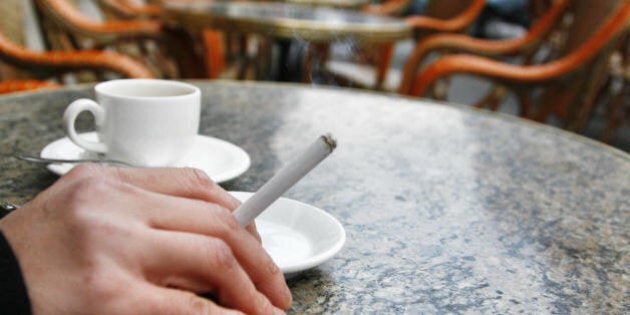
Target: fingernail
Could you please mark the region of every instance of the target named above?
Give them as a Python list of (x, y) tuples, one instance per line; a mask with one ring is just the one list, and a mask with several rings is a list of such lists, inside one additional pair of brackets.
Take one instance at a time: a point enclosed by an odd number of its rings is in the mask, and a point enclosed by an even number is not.
[(282, 315), (287, 314), (284, 311), (278, 308), (275, 308), (274, 306), (274, 313), (278, 315)]

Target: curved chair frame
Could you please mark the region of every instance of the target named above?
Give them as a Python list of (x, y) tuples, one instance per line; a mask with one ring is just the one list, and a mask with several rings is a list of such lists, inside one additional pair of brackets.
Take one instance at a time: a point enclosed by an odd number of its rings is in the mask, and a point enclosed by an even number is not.
[(472, 0), (469, 6), (462, 12), (451, 18), (445, 19), (435, 18), (427, 16), (418, 15), (410, 16), (406, 18), (407, 23), (415, 29), (420, 29), (431, 30), (441, 32), (462, 32), (472, 24), (479, 15), (485, 6), (487, 0)]
[(98, 1), (102, 8), (105, 8), (113, 13), (116, 17), (131, 18), (136, 18), (140, 17), (153, 18), (159, 16), (161, 13), (161, 7), (155, 4), (137, 4), (129, 1), (123, 0), (98, 0)]
[(153, 40), (167, 50), (166, 54), (172, 56), (173, 62), (177, 63), (178, 72), (177, 77), (198, 78), (206, 76), (203, 67), (198, 66), (199, 62), (197, 52), (198, 48), (187, 34), (178, 29), (168, 27), (159, 20), (149, 19), (116, 20), (96, 21), (87, 17), (71, 5), (65, 0), (34, 0), (40, 9), (43, 16), (70, 36), (72, 47), (64, 47), (64, 49), (82, 49), (86, 47), (77, 47), (76, 36), (89, 39), (92, 44), (90, 48), (103, 48), (109, 45), (116, 45), (124, 43), (136, 43), (140, 40), (146, 39)]
[[(206, 65), (205, 77), (210, 78), (218, 78), (225, 65), (225, 49), (223, 33), (213, 30), (208, 29), (200, 32), (189, 30), (193, 37), (198, 39), (202, 42), (200, 50), (203, 50), (202, 57), (199, 58), (200, 61), (204, 61)], [(108, 12), (113, 16), (120, 19), (147, 19), (154, 18), (160, 15), (162, 11), (161, 7), (154, 3), (147, 3), (140, 5), (127, 0), (98, 0), (101, 7), (104, 11)]]
[[(561, 80), (581, 69), (585, 65), (594, 61), (602, 51), (610, 51), (628, 31), (630, 24), (630, 1), (624, 1), (621, 5), (609, 16), (593, 34), (576, 49), (563, 57), (543, 64), (527, 65), (517, 65), (509, 64), (479, 56), (464, 54), (451, 55), (442, 57), (427, 66), (424, 70), (417, 74), (409, 92), (410, 95), (423, 96), (437, 80), (455, 74), (469, 74), (488, 78), (506, 85), (523, 83), (531, 85), (538, 83), (548, 84), (552, 82)], [(585, 105), (578, 109), (579, 113), (564, 127), (573, 130), (580, 130), (585, 124), (591, 109), (595, 92), (591, 91), (574, 91), (575, 93), (588, 92), (587, 99), (582, 100)], [(553, 110), (561, 114), (566, 114), (567, 108), (551, 108), (547, 107), (542, 109), (532, 117), (543, 122)], [(520, 96), (523, 108), (523, 116), (531, 117), (533, 104), (526, 97)], [(600, 77), (592, 77), (591, 90), (597, 88), (598, 83), (604, 80)], [(565, 100), (558, 99), (559, 106), (567, 106)], [(518, 88), (515, 86), (514, 90), (518, 92)]]
[(440, 50), (444, 50), (464, 52), (491, 57), (501, 57), (517, 55), (525, 56), (526, 62), (530, 55), (534, 50), (538, 49), (545, 40), (547, 36), (554, 28), (558, 24), (570, 3), (570, 0), (559, 0), (537, 19), (525, 35), (517, 38), (504, 40), (489, 40), (481, 39), (461, 34), (437, 34), (426, 38), (418, 42), (405, 63), (403, 76), (397, 92), (401, 94), (408, 94), (414, 76), (421, 64), (430, 53)]
[(147, 67), (130, 57), (119, 53), (95, 50), (73, 51), (55, 51), (37, 52), (29, 50), (14, 43), (0, 33), (0, 59), (11, 65), (29, 70), (35, 73), (46, 74), (57, 74), (85, 69), (98, 70), (107, 70), (119, 73), (127, 77), (136, 78), (150, 78), (155, 76)]
[[(443, 18), (420, 15), (409, 16), (405, 18), (406, 21), (416, 33), (416, 37), (423, 37), (429, 34), (445, 32), (462, 32), (466, 31), (479, 15), (485, 6), (487, 0), (471, 0), (470, 4), (463, 10), (450, 18)], [(393, 56), (394, 48), (394, 43), (381, 44), (378, 50), (378, 60), (375, 66), (376, 78), (373, 88), (378, 90), (382, 89), (390, 67)], [(396, 13), (408, 3), (408, 0), (390, 0), (378, 5), (368, 5), (363, 8), (362, 12), (382, 15)], [(443, 0), (434, 0), (438, 2)]]
[(0, 95), (5, 94), (17, 92), (34, 90), (45, 89), (52, 89), (60, 87), (61, 85), (51, 81), (44, 81), (32, 79), (9, 79), (7, 80), (0, 80)]
[(101, 45), (113, 43), (122, 39), (153, 38), (162, 38), (164, 34), (163, 31), (163, 24), (155, 20), (120, 20), (96, 21), (88, 18), (70, 5), (64, 0), (35, 0), (46, 17), (48, 17), (55, 23), (75, 34), (77, 34), (94, 39)]

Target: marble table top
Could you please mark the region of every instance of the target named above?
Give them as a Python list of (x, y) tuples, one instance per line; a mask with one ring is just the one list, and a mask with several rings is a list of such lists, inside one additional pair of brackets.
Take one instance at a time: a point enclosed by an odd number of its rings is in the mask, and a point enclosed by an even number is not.
[[(252, 166), (244, 175), (223, 185), (230, 190), (254, 191), (288, 160), (321, 133), (332, 132), (339, 141), (338, 150), (284, 195), (320, 207), (336, 217), (347, 230), (347, 243), (333, 259), (288, 281), (295, 297), (291, 313), (363, 314), (368, 313), (389, 314), (472, 313), (491, 314), (526, 313), (629, 314), (630, 308), (630, 155), (594, 141), (553, 128), (494, 113), (477, 111), (461, 106), (348, 89), (308, 87), (304, 85), (192, 81), (203, 89), (203, 106), (200, 133), (228, 140), (244, 148), (252, 157)], [(58, 178), (43, 167), (13, 158), (13, 151), (36, 153), (46, 144), (62, 136), (61, 116), (65, 106), (78, 97), (93, 97), (91, 86), (78, 86), (50, 92), (26, 93), (0, 97), (0, 200), (23, 204)]]

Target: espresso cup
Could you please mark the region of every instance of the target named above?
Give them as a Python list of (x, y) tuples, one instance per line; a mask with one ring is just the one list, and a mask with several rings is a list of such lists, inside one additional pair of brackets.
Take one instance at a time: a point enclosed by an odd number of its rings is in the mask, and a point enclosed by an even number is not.
[[(175, 81), (151, 79), (123, 79), (103, 82), (95, 86), (96, 101), (89, 99), (79, 99), (71, 103), (66, 109), (63, 116), (63, 125), (69, 139), (83, 149), (104, 155), (108, 158), (125, 162), (139, 166), (165, 166), (174, 165), (192, 149), (198, 132), (199, 124), (201, 94), (199, 89), (192, 85)], [(97, 141), (90, 141), (76, 131), (74, 122), (82, 111), (89, 111), (94, 117), (95, 127), (98, 137)]]

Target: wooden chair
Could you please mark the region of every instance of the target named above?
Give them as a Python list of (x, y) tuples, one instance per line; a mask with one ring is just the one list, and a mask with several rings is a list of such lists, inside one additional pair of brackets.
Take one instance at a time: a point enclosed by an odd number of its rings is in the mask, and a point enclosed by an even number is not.
[(31, 73), (33, 78), (39, 78), (72, 71), (87, 69), (101, 71), (113, 71), (126, 77), (137, 78), (151, 78), (155, 76), (146, 66), (134, 59), (128, 56), (114, 52), (94, 50), (70, 51), (50, 51), (38, 52), (29, 50), (12, 42), (2, 34), (0, 29), (0, 57), (2, 61), (10, 65), (27, 70)]
[[(431, 34), (447, 32), (452, 33), (461, 33), (467, 31), (485, 6), (486, 0), (431, 0), (426, 5), (424, 15), (413, 15), (404, 18), (414, 31), (414, 37), (419, 40)], [(353, 63), (330, 61), (326, 62), (326, 70), (335, 77), (336, 81), (365, 88), (393, 90), (397, 85), (397, 78), (400, 74), (394, 74), (388, 79), (388, 73), (390, 69), (395, 43), (389, 43), (382, 46), (369, 48), (371, 56), (366, 63), (357, 62)], [(386, 14), (399, 13), (409, 0), (390, 0), (378, 5), (368, 5), (361, 11), (372, 14)]]
[(160, 6), (152, 3), (145, 3), (139, 4), (133, 1), (121, 0), (98, 0), (98, 3), (105, 14), (110, 16), (116, 19), (121, 18), (127, 19), (148, 18), (157, 18), (161, 14), (161, 10)]
[[(39, 52), (30, 50), (18, 45), (0, 33), (0, 60), (5, 63), (5, 67), (0, 75), (0, 94), (4, 93), (43, 88), (57, 87), (62, 85), (60, 76), (64, 74), (88, 70), (95, 71), (100, 73), (109, 72), (130, 78), (154, 78), (155, 74), (143, 64), (128, 56), (113, 52), (93, 50), (79, 51), (49, 51)], [(23, 70), (18, 77), (13, 77), (16, 71), (6, 71), (6, 65), (16, 69)]]
[[(226, 69), (226, 57), (227, 53), (226, 41), (227, 39), (224, 33), (215, 30), (207, 29), (201, 31), (188, 29), (192, 39), (201, 43), (201, 56), (199, 60), (204, 62), (206, 77), (211, 79), (218, 78), (223, 74)], [(97, 0), (100, 7), (105, 14), (111, 18), (116, 19), (132, 19), (155, 18), (161, 14), (161, 7), (155, 2), (148, 2), (141, 4), (127, 0)]]
[[(150, 78), (156, 76), (145, 65), (127, 56), (116, 53), (96, 50), (82, 51), (35, 51), (21, 45), (29, 34), (22, 34), (23, 28), (24, 2), (20, 0), (4, 0), (0, 9), (5, 18), (0, 25), (0, 71), (0, 93), (5, 93), (32, 89), (58, 87), (62, 85), (61, 74), (74, 73), (87, 70), (103, 74), (134, 78)], [(12, 9), (8, 11), (4, 11), (8, 8)]]
[(609, 74), (608, 79), (598, 98), (598, 102), (604, 106), (604, 112), (606, 123), (600, 135), (600, 140), (609, 143), (613, 143), (618, 129), (624, 126), (630, 128), (630, 34), (626, 34), (618, 50), (614, 52), (610, 61)]
[(577, 0), (571, 2), (572, 23), (566, 31), (566, 41), (557, 58), (540, 64), (522, 65), (511, 64), (476, 55), (466, 54), (447, 55), (439, 58), (415, 75), (408, 95), (423, 96), (437, 80), (456, 74), (468, 74), (480, 78), (489, 80), (514, 92), (520, 103), (522, 116), (545, 122), (552, 116), (560, 120), (564, 128), (575, 131), (582, 130), (591, 113), (592, 107), (608, 73), (608, 59), (627, 33), (630, 23), (630, 1), (618, 0), (602, 0), (595, 2)]
[(98, 48), (99, 49), (112, 48), (120, 52), (128, 54), (141, 59), (163, 78), (198, 78), (207, 77), (204, 67), (199, 67), (199, 47), (187, 33), (180, 29), (171, 27), (155, 19), (111, 20), (97, 21), (88, 17), (66, 0), (35, 0), (47, 32), (50, 47), (65, 50)]
[(17, 92), (35, 90), (48, 89), (52, 89), (60, 87), (61, 85), (55, 82), (49, 81), (44, 81), (32, 79), (10, 79), (6, 80), (0, 80), (0, 95), (5, 94)]
[[(508, 57), (518, 57), (520, 64), (530, 64), (543, 45), (547, 45), (545, 49), (549, 48), (554, 30), (561, 28), (561, 24), (567, 14), (571, 13), (568, 8), (572, 0), (557, 0), (554, 4), (549, 6), (546, 11), (537, 13), (538, 17), (534, 21), (527, 32), (522, 37), (504, 40), (491, 40), (481, 39), (462, 34), (438, 34), (426, 37), (417, 43), (405, 63), (401, 80), (396, 92), (403, 94), (408, 94), (415, 74), (426, 61), (430, 55), (443, 52), (454, 53), (461, 53), (465, 52), (497, 59), (502, 59)], [(496, 88), (475, 105), (479, 107), (486, 106), (495, 110), (505, 93), (505, 89)], [(442, 99), (446, 98), (446, 92), (442, 89), (439, 91), (433, 90), (431, 96), (437, 99)]]

